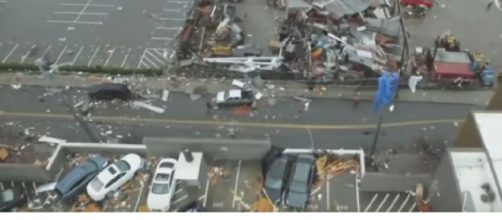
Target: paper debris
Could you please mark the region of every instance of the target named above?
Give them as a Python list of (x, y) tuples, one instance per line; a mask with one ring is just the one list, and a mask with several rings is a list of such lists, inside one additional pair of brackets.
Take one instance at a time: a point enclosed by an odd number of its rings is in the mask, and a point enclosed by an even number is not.
[(167, 101), (169, 97), (170, 92), (167, 90), (163, 90), (162, 96), (161, 100), (162, 98), (162, 101), (167, 102)]
[(38, 187), (36, 190), (37, 195), (39, 193), (40, 193), (48, 191), (54, 190), (57, 183), (58, 182), (50, 182), (52, 183), (48, 183)]
[(257, 100), (260, 100), (263, 96), (263, 94), (259, 92), (257, 92), (255, 96), (256, 101)]
[(57, 144), (66, 143), (66, 140), (50, 137), (43, 135), (45, 136), (40, 137), (38, 141), (41, 142), (49, 143), (53, 143)]
[(157, 113), (162, 114), (165, 112), (165, 109), (148, 104), (144, 102), (134, 101), (133, 104), (135, 106), (142, 107), (148, 109)]
[(245, 83), (242, 82), (238, 80), (233, 80), (232, 82), (232, 86), (235, 86), (239, 88), (243, 88), (245, 84)]
[(17, 90), (21, 88), (21, 85), (19, 84), (12, 84), (11, 87), (16, 90)]

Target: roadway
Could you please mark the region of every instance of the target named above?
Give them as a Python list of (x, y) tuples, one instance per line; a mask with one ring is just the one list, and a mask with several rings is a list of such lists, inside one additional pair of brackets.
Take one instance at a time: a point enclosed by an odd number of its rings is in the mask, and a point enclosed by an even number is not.
[[(273, 144), (281, 147), (302, 148), (310, 147), (321, 148), (366, 148), (370, 146), (378, 115), (373, 111), (371, 102), (361, 102), (355, 109), (350, 101), (324, 98), (313, 99), (308, 112), (300, 112), (304, 105), (298, 101), (288, 97), (278, 98), (273, 105), (264, 106), (248, 115), (235, 114), (235, 109), (219, 109), (210, 111), (206, 110), (206, 98), (193, 101), (188, 95), (181, 93), (172, 93), (166, 103), (157, 98), (148, 99), (153, 105), (165, 108), (165, 114), (159, 114), (143, 108), (135, 108), (129, 103), (112, 102), (98, 104), (91, 112), (88, 118), (91, 130), (104, 141), (115, 141), (133, 143), (140, 143), (143, 136), (184, 136), (229, 137), (231, 128), (237, 137), (254, 137), (266, 135), (270, 137)], [(0, 88), (0, 122), (2, 126), (16, 126), (22, 130), (31, 127), (31, 131), (41, 135), (45, 134), (73, 141), (89, 141), (87, 136), (61, 103), (64, 99), (72, 105), (86, 98), (85, 92), (77, 89), (61, 90), (44, 98), (42, 103), (38, 97), (46, 91), (40, 87), (27, 87), (17, 90), (8, 87)], [(459, 121), (463, 120), (474, 107), (469, 105), (397, 102), (394, 112), (386, 112), (379, 145), (381, 150), (392, 148), (401, 152), (414, 152), (414, 140), (420, 136), (438, 137), (449, 143), (453, 140)], [(153, 91), (153, 94), (160, 94), (160, 91)]]

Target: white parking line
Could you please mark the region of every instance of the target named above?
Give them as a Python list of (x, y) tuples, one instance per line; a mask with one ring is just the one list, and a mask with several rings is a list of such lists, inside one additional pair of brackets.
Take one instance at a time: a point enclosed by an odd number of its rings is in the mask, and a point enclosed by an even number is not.
[(142, 64), (144, 67), (145, 65), (147, 69), (150, 69), (150, 66), (142, 61), (140, 61), (140, 63), (138, 67), (138, 69), (141, 68)]
[(326, 211), (329, 211), (330, 207), (330, 186), (328, 178), (326, 178)]
[(99, 46), (98, 46), (95, 51), (93, 55), (89, 61), (88, 63), (88, 67), (89, 67), (97, 54), (100, 48)]
[(173, 40), (173, 38), (167, 37), (151, 37), (152, 40), (164, 40), (169, 41)]
[(237, 170), (235, 184), (234, 183), (233, 197), (232, 208), (235, 208), (236, 198), (237, 190), (239, 181), (241, 166), (241, 162), (243, 161), (239, 160)]
[(16, 44), (14, 47), (2, 61), (2, 63), (5, 63), (7, 60), (17, 48), (19, 45), (20, 44)]
[(356, 196), (357, 208), (357, 212), (360, 212), (360, 199), (359, 188), (358, 184), (359, 185), (358, 175), (357, 172), (355, 176), (355, 180)]
[(103, 22), (99, 22), (83, 21), (76, 21), (60, 20), (46, 20), (46, 22), (51, 23), (57, 23), (74, 24), (81, 24), (98, 25), (103, 25)]
[(405, 200), (402, 204), (398, 210), (398, 212), (402, 212), (401, 211), (404, 207), (410, 198), (411, 196), (412, 195), (408, 194)]
[(135, 206), (133, 212), (134, 210), (134, 212), (138, 210), (139, 205), (142, 195), (144, 187), (147, 184), (145, 184), (141, 182), (140, 181), (141, 187), (141, 189), (136, 202)]
[[(162, 57), (167, 59), (167, 57), (160, 53), (159, 50), (159, 49), (155, 49), (153, 51), (157, 54), (161, 56)], [(167, 54), (167, 51), (164, 49), (160, 49), (162, 51), (162, 52)]]
[(209, 186), (209, 178), (207, 178), (206, 183), (205, 191), (204, 196), (203, 207), (206, 207), (207, 203), (208, 192)]
[(416, 206), (416, 202), (413, 202), (412, 205), (408, 211), (408, 212), (412, 212), (415, 208)]
[(376, 208), (375, 212), (379, 212), (382, 207), (383, 206), (390, 195), (391, 194), (387, 193), (384, 198), (381, 202), (377, 209)]
[(9, 182), (11, 183), (11, 187), (14, 188), (15, 186), (13, 181)]
[(28, 190), (24, 181), (22, 182), (21, 183), (22, 187), (27, 193)]
[(45, 57), (45, 56), (49, 51), (51, 49), (52, 45), (49, 45), (42, 55), (41, 54), (41, 58), (44, 57)]
[(163, 9), (163, 11), (168, 12), (181, 12), (181, 10), (179, 9)]
[(173, 195), (179, 194), (180, 193), (184, 191), (182, 190), (184, 189), (180, 188), (174, 192)]
[(171, 3), (182, 4), (189, 4), (189, 2), (187, 1), (174, 1), (168, 0), (167, 3)]
[(33, 44), (31, 48), (30, 47), (30, 51), (29, 49), (26, 54), (21, 57), (21, 62), (19, 63), (24, 63), (27, 58), (30, 54), (30, 53), (36, 46), (36, 44)]
[(163, 61), (160, 59), (153, 53), (149, 51), (146, 52), (152, 56), (150, 57), (152, 57), (157, 61), (164, 65), (165, 65), (165, 61)]
[(4, 191), (2, 190), (4, 190), (4, 186), (2, 182), (0, 182), (0, 190)]
[[(156, 63), (155, 63), (147, 57), (146, 56), (142, 58), (147, 61), (151, 64), (156, 68), (158, 69), (159, 68)], [(143, 60), (143, 64), (145, 65), (146, 64)], [(150, 68), (149, 64), (148, 66), (147, 64), (148, 68)]]
[(390, 206), (388, 208), (386, 212), (390, 212), (390, 211), (393, 207), (399, 198), (400, 196), (400, 194), (396, 194), (396, 195)]
[(157, 26), (156, 29), (159, 30), (178, 30), (182, 28), (178, 27), (171, 27)]
[(114, 47), (109, 54), (108, 58), (107, 59), (104, 64), (104, 67), (106, 67), (110, 61), (112, 56), (113, 56), (113, 55), (115, 51), (115, 47)]
[(186, 194), (176, 200), (172, 202), (172, 205), (174, 205), (188, 198), (188, 195)]
[[(89, 7), (114, 7), (114, 5), (110, 4), (88, 4)], [(65, 6), (84, 6), (87, 4), (81, 3), (60, 3), (60, 5)]]
[(76, 15), (80, 14), (85, 15), (107, 15), (110, 13), (102, 12), (82, 12), (84, 13), (69, 11), (57, 11), (53, 12), (53, 14), (57, 14), (70, 15)]
[(378, 196), (378, 194), (374, 194), (374, 195), (370, 201), (370, 202), (365, 209), (364, 212), (368, 212), (368, 211)]
[(38, 195), (37, 188), (37, 186), (35, 182), (32, 182), (32, 184), (35, 194)]
[(67, 46), (65, 46), (59, 55), (54, 63), (55, 64), (57, 64), (60, 59), (66, 50), (67, 48)]
[(159, 20), (165, 20), (180, 21), (184, 21), (187, 19), (179, 18), (172, 18), (160, 17)]
[(131, 49), (133, 48), (129, 48), (120, 67), (123, 68), (126, 63), (127, 60), (129, 55), (130, 55)]
[(75, 18), (74, 22), (77, 22), (85, 11), (89, 6), (89, 5), (92, 1), (93, 0), (88, 0), (88, 2), (84, 6), (76, 18)]
[(82, 45), (78, 52), (75, 56), (72, 62), (71, 63), (72, 67), (73, 66), (80, 55), (84, 47)]

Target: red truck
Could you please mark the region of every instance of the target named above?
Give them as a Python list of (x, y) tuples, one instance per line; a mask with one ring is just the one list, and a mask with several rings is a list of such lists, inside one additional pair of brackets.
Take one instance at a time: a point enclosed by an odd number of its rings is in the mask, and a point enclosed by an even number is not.
[(430, 9), (431, 8), (433, 7), (433, 1), (429, 0), (400, 0), (400, 4), (406, 6), (411, 6), (415, 7), (424, 6)]

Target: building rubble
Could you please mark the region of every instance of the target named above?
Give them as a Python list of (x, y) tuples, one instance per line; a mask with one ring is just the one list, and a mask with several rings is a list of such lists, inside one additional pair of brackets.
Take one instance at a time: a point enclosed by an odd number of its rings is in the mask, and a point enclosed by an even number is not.
[(237, 17), (235, 12), (239, 10), (239, 4), (229, 4), (208, 0), (200, 0), (195, 6), (192, 18), (180, 36), (180, 50), (177, 58), (189, 59), (190, 63), (183, 62), (185, 67), (189, 66), (192, 72), (214, 76), (215, 72), (232, 72), (234, 76), (260, 75), (264, 78), (281, 78), (310, 80), (314, 82), (326, 82), (360, 80), (377, 77), (379, 72), (383, 69), (398, 70), (402, 65), (407, 47), (403, 29), (403, 22), (398, 14), (397, 5), (393, 1), (375, 0), (287, 0), (285, 9), (279, 9), (283, 15), (270, 22), (278, 22), (275, 39), (271, 39), (266, 49), (259, 49), (246, 41), (246, 35), (240, 24), (244, 18)]

